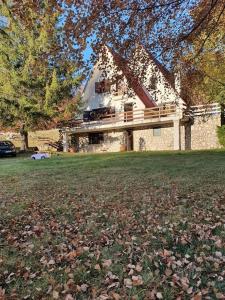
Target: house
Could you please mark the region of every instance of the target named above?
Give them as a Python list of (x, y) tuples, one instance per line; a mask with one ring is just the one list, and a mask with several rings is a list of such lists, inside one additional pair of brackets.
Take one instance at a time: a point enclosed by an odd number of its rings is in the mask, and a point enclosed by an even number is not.
[(145, 62), (144, 73), (141, 79), (136, 74), (143, 65), (138, 59), (139, 55), (134, 56), (134, 61), (128, 62), (117, 53), (108, 47), (105, 52), (108, 62), (107, 66), (103, 68), (101, 58), (96, 64), (84, 90), (83, 99), (85, 109), (82, 117), (78, 120), (74, 120), (72, 127), (66, 127), (62, 128), (64, 152), (68, 151), (71, 147), (77, 152), (105, 152), (159, 150), (204, 149), (216, 148), (220, 147), (217, 138), (216, 128), (221, 125), (221, 108), (216, 104), (205, 106), (197, 106), (187, 109), (186, 105), (180, 94), (181, 89), (179, 76), (171, 74), (164, 66), (142, 47), (139, 47), (137, 51), (142, 51), (142, 58)]

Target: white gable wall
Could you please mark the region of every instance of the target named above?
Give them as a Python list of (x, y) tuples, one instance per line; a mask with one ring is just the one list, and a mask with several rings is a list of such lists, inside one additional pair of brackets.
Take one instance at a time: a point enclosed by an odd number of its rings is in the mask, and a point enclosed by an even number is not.
[[(175, 102), (180, 104), (184, 104), (183, 99), (179, 96), (180, 90), (176, 91), (171, 85), (160, 70), (158, 66), (151, 59), (148, 54), (143, 47), (137, 47), (136, 51), (136, 55), (134, 55), (134, 61), (130, 63), (132, 68), (134, 72), (138, 74), (143, 73), (142, 80), (142, 85), (146, 88), (153, 99), (158, 105), (166, 103)], [(156, 90), (154, 91), (150, 89), (151, 76), (156, 76), (157, 78)], [(175, 85), (179, 86), (178, 81), (177, 83), (178, 78), (176, 78)], [(144, 61), (144, 65), (140, 60), (140, 57)], [(145, 68), (147, 64), (147, 69)]]
[[(101, 107), (106, 107), (113, 106), (117, 112), (123, 111), (124, 103), (134, 103), (134, 109), (142, 109), (146, 107), (141, 100), (135, 95), (131, 97), (126, 94), (124, 95), (115, 95), (112, 93), (103, 93), (101, 94), (95, 93), (95, 83), (103, 80), (104, 79), (102, 70), (100, 70), (99, 66), (102, 62), (98, 62), (95, 66), (93, 70), (92, 74), (86, 86), (83, 97), (83, 101), (85, 104), (85, 109), (90, 110), (95, 109)], [(113, 59), (111, 53), (108, 53), (110, 60), (111, 65), (107, 71), (109, 80), (115, 73), (116, 69), (114, 66)], [(126, 79), (124, 77), (124, 86), (128, 86)]]
[[(113, 93), (105, 93), (101, 94), (95, 93), (95, 83), (103, 80), (104, 79), (102, 70), (100, 70), (101, 60), (95, 66), (93, 70), (92, 74), (86, 86), (83, 97), (83, 100), (85, 104), (85, 110), (90, 110), (95, 109), (101, 107), (106, 107), (113, 106), (117, 112), (123, 111), (124, 103), (134, 103), (134, 109), (142, 109), (146, 107), (141, 100), (136, 96), (128, 96), (127, 94), (118, 96), (113, 95)], [(181, 106), (184, 102), (183, 101), (175, 90), (166, 79), (159, 69), (153, 61), (149, 60), (147, 53), (143, 53), (149, 63), (145, 75), (143, 79), (142, 84), (150, 94), (152, 98), (158, 105), (161, 104), (173, 102), (179, 103)], [(109, 66), (107, 72), (109, 80), (117, 70), (114, 64), (112, 54), (108, 51), (109, 62)], [(149, 87), (150, 81), (154, 74), (157, 78), (156, 90), (152, 91)], [(134, 73), (137, 72), (138, 68), (143, 68), (140, 62), (136, 62), (131, 68)], [(126, 79), (124, 77), (124, 85), (128, 86)]]

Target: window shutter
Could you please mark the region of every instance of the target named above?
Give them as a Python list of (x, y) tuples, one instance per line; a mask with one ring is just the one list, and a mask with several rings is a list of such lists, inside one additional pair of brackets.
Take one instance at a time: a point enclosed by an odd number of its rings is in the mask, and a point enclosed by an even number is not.
[(109, 80), (104, 80), (104, 92), (110, 92), (110, 84)]
[(101, 93), (101, 82), (95, 82), (95, 92), (97, 93)]

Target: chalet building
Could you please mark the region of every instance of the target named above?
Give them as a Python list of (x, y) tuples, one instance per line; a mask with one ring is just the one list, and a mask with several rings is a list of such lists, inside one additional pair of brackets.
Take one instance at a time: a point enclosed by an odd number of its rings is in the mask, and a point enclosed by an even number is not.
[(107, 48), (108, 67), (103, 70), (101, 60), (96, 64), (84, 90), (83, 99), (85, 109), (81, 118), (74, 121), (72, 127), (62, 127), (63, 139), (63, 146), (65, 153), (71, 149), (77, 152), (106, 152), (160, 150), (182, 150), (219, 148), (216, 130), (217, 126), (221, 126), (221, 110), (218, 104), (203, 106), (194, 106), (187, 109), (186, 105), (180, 95), (181, 90), (179, 76), (174, 76), (148, 52), (141, 48), (142, 56), (145, 61), (145, 71), (142, 79), (135, 75), (135, 68), (141, 68), (141, 64), (138, 60), (133, 64), (128, 62), (114, 51)]

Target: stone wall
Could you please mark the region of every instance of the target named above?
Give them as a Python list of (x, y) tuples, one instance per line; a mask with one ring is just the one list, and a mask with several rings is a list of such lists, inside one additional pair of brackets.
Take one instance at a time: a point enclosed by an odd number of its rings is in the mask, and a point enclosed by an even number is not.
[[(38, 147), (39, 150), (56, 150), (48, 145), (49, 143), (53, 143), (58, 141), (60, 137), (58, 129), (53, 129), (51, 130), (42, 130), (30, 132), (28, 134), (28, 146), (31, 147)], [(20, 135), (19, 133), (11, 132), (0, 132), (0, 140), (9, 140), (18, 148), (20, 148), (21, 144), (21, 140)]]
[[(219, 113), (218, 115), (195, 116), (193, 124), (187, 123), (181, 124), (180, 129), (180, 134), (181, 150), (196, 150), (207, 149), (220, 148), (217, 136), (217, 126), (220, 126), (221, 121)], [(160, 135), (154, 135), (154, 127), (135, 129), (133, 131), (133, 151), (147, 151), (174, 150), (174, 128), (172, 124), (160, 128)], [(104, 142), (98, 145), (89, 145), (88, 134), (79, 134), (77, 137), (77, 144), (79, 144), (78, 151), (81, 152), (117, 152), (125, 150), (123, 147), (126, 139), (126, 130), (122, 131), (113, 131), (104, 133)]]
[(144, 151), (151, 150), (155, 151), (160, 150), (173, 150), (174, 144), (174, 129), (171, 125), (166, 127), (161, 127), (160, 132), (161, 132), (160, 136), (154, 136), (153, 132), (153, 128), (142, 129), (134, 130), (133, 132), (134, 150), (137, 151)]
[(193, 150), (208, 149), (220, 148), (221, 147), (218, 141), (217, 134), (217, 126), (221, 126), (221, 115), (219, 114), (214, 114), (216, 115), (195, 116), (194, 119), (193, 125), (191, 125), (191, 131), (189, 139), (191, 140), (191, 149)]
[(89, 144), (88, 133), (79, 134), (74, 136), (75, 144), (75, 151), (80, 152), (94, 152), (98, 153), (103, 152), (118, 152), (122, 150), (121, 146), (123, 143), (124, 137), (124, 133), (121, 131), (113, 131), (109, 132), (104, 132), (104, 142), (101, 142), (101, 144)]

